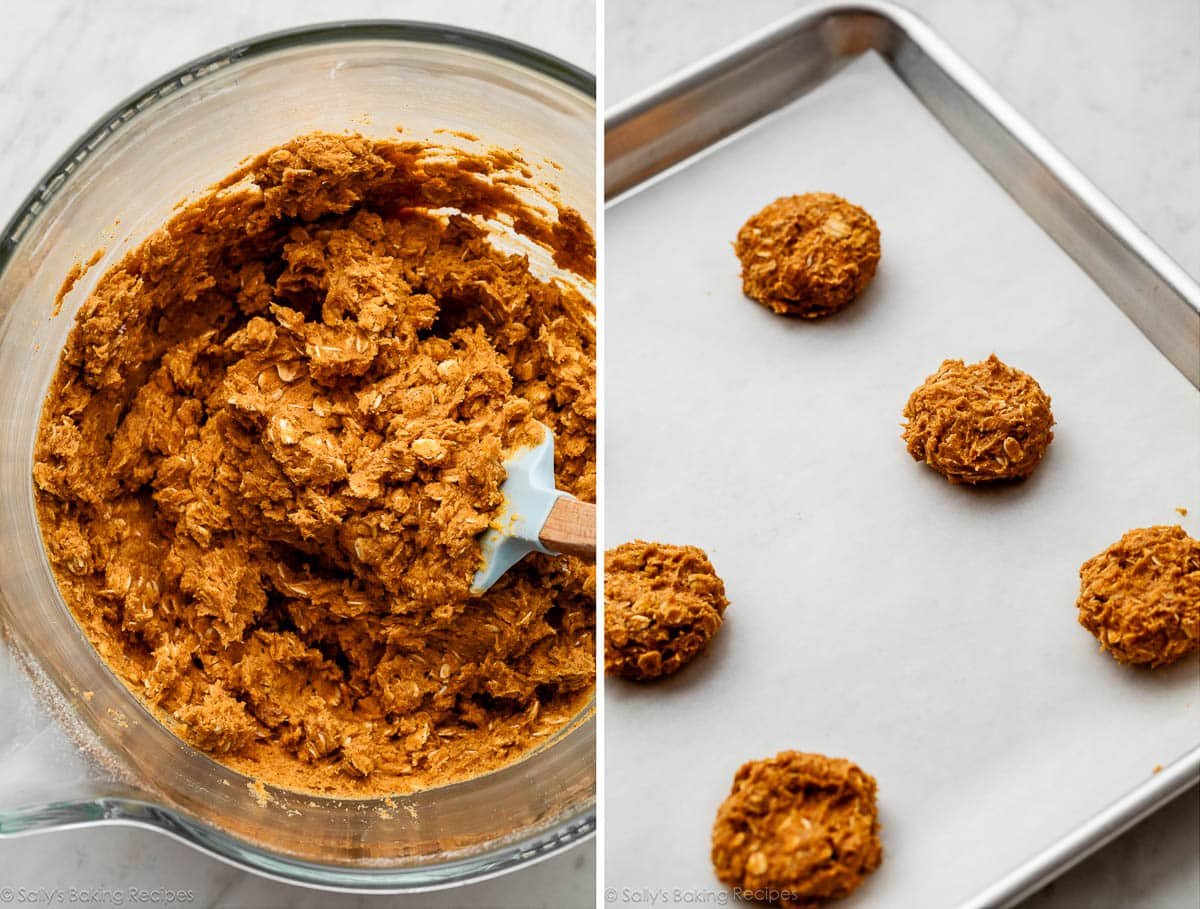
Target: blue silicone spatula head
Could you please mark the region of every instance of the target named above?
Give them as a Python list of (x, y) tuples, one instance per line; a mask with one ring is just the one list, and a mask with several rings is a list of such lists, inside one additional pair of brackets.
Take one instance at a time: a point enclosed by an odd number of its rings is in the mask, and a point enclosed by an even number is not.
[(558, 554), (544, 545), (539, 535), (557, 501), (570, 495), (555, 488), (554, 465), (554, 435), (548, 428), (543, 426), (543, 438), (537, 445), (516, 451), (505, 463), (507, 476), (501, 488), (504, 498), (503, 511), (480, 537), (483, 564), (472, 580), (472, 593), (484, 593), (510, 568), (529, 553), (535, 551), (553, 555)]

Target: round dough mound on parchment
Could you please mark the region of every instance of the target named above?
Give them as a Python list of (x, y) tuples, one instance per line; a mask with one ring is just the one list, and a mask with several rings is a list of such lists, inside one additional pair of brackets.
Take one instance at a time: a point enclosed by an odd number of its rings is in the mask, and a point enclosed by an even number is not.
[(1085, 562), (1080, 568), (1081, 588), (1077, 603), (1079, 621), (1118, 662), (1155, 667), (1168, 665), (1200, 648), (1200, 543), (1178, 526), (1155, 526), (1131, 530), (1109, 548)]
[(648, 680), (676, 672), (693, 659), (719, 630), (727, 604), (724, 586), (704, 551), (694, 546), (680, 546), (636, 540), (605, 552), (605, 672), (637, 680)]
[(736, 235), (735, 251), (742, 265), (743, 293), (779, 314), (811, 319), (828, 316), (852, 302), (871, 283), (881, 254), (879, 230), (873, 218), (864, 210), (831, 193), (811, 193), (779, 198), (748, 219)]
[(730, 794), (720, 806), (713, 829), (711, 858), (719, 880), (739, 890), (739, 896), (786, 907), (810, 907), (851, 894), (881, 862), (875, 779), (848, 760), (785, 750), (774, 758), (746, 763), (737, 771)]
[(1038, 465), (1053, 438), (1051, 400), (1031, 376), (1002, 362), (993, 353), (987, 360), (967, 366), (962, 360), (947, 360), (911, 394), (902, 414), (908, 421), (902, 432), (910, 455), (948, 478), (953, 483), (975, 484), (1028, 477)]

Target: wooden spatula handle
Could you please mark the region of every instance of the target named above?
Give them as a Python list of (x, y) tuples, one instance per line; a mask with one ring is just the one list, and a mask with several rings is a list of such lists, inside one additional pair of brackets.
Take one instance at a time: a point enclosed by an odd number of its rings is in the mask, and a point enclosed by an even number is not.
[(540, 531), (539, 538), (546, 547), (555, 552), (587, 557), (594, 557), (596, 549), (596, 506), (562, 495), (557, 499)]

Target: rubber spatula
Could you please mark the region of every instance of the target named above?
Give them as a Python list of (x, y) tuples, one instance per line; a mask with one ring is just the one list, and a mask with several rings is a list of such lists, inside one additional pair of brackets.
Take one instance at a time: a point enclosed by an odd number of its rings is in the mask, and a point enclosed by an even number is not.
[(484, 565), (474, 576), (471, 590), (477, 594), (485, 592), (510, 568), (531, 551), (553, 555), (567, 554), (594, 557), (596, 546), (596, 505), (581, 502), (555, 486), (554, 469), (554, 435), (548, 427), (543, 426), (543, 438), (537, 445), (519, 450), (505, 461), (506, 478), (500, 489), (504, 497), (503, 511), (480, 537)]

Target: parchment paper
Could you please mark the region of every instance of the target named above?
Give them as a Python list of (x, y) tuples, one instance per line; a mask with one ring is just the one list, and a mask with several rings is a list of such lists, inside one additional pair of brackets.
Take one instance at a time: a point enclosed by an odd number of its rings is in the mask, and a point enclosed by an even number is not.
[[(705, 547), (728, 587), (726, 623), (708, 652), (673, 679), (643, 686), (610, 678), (606, 686), (607, 896), (612, 904), (717, 904), (730, 899), (709, 864), (710, 826), (740, 764), (790, 748), (851, 758), (879, 779), (884, 864), (843, 907), (950, 906), (976, 893), (1200, 741), (1200, 660), (1149, 673), (1116, 664), (1076, 622), (1079, 565), (1133, 527), (1179, 522), (1197, 536), (1200, 510), (1200, 396), (1087, 277), (942, 129), (876, 57), (866, 57), (811, 94), (680, 172), (613, 207), (607, 214), (606, 409), (606, 546), (636, 537)], [(909, 458), (898, 435), (908, 393), (946, 357), (980, 360), (992, 352), (1034, 376), (1052, 397), (1057, 424), (1049, 454), (1030, 481), (990, 491), (957, 487)], [(869, 210), (881, 225), (883, 257), (874, 285), (850, 309), (821, 323), (784, 320), (742, 297), (732, 241), (744, 218), (777, 196), (814, 190), (837, 192)]]

